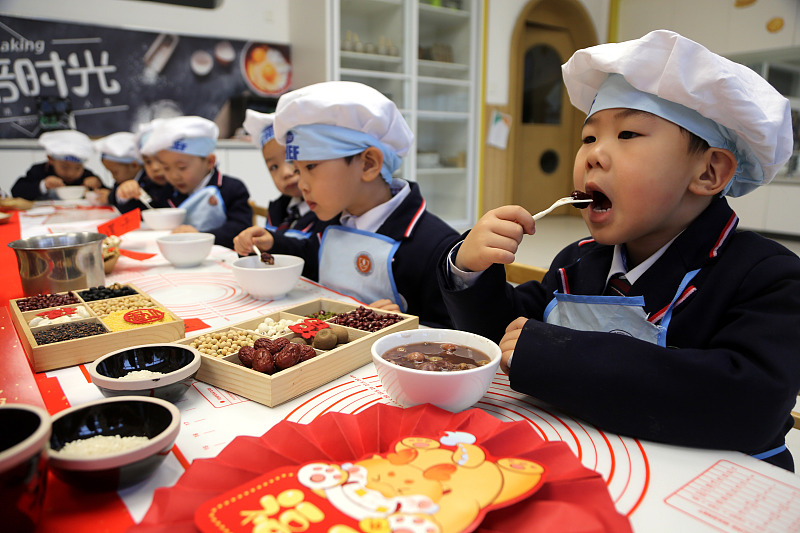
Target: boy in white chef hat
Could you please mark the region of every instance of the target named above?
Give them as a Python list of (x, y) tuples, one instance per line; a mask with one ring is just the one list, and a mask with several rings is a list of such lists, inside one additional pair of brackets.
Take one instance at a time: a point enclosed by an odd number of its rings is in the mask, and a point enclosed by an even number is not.
[(136, 142), (136, 135), (130, 132), (118, 132), (94, 141), (95, 150), (100, 153), (102, 165), (111, 173), (115, 183), (108, 198), (108, 203), (117, 207), (123, 213), (132, 210), (135, 206), (128, 206), (127, 198), (120, 196), (120, 189), (126, 182), (137, 183), (144, 173)]
[(120, 132), (95, 142), (102, 155), (102, 162), (113, 174), (116, 182), (108, 203), (115, 206), (120, 212), (125, 213), (135, 209), (160, 208), (169, 207), (168, 200), (172, 197), (174, 190), (166, 180), (156, 157), (142, 155), (140, 150), (142, 145), (157, 124), (161, 122), (159, 118), (140, 126), (138, 133)]
[(167, 119), (156, 125), (142, 147), (141, 154), (157, 158), (167, 180), (175, 191), (169, 202), (170, 206), (184, 208), (187, 212), (185, 222), (173, 232), (206, 232), (215, 234), (215, 244), (233, 248), (233, 238), (250, 225), (252, 218), (252, 211), (248, 203), (249, 194), (244, 183), (237, 179), (223, 174), (216, 168), (216, 157), (214, 153), (219, 129), (212, 121), (196, 116), (184, 116)]
[(659, 30), (633, 41), (578, 50), (562, 69), (572, 104), (588, 113), (574, 167), (574, 187), (592, 195), (592, 204), (581, 212), (592, 236), (570, 245), (557, 255), (542, 282), (530, 282), (513, 288), (505, 282), (503, 264), (511, 263), (522, 237), (536, 230), (531, 214), (519, 206), (503, 206), (484, 215), (461, 244), (441, 260), (440, 282), (456, 326), (500, 340), (503, 367), (513, 388), (564, 409), (605, 430), (678, 445), (734, 449), (792, 470), (793, 460), (783, 442), (792, 425), (790, 412), (800, 387), (800, 258), (778, 244), (751, 232), (736, 232), (738, 219), (724, 197), (741, 195), (770, 181), (791, 154), (789, 102), (753, 71), (719, 56), (673, 32)]
[(266, 227), (253, 226), (240, 233), (234, 240), (234, 248), (240, 255), (248, 255), (253, 252), (253, 244), (261, 251), (269, 251), (273, 253), (301, 256), (305, 259), (303, 275), (314, 280), (318, 278), (317, 258), (321, 233), (328, 224), (320, 221), (304, 200), (298, 186), (299, 173), (292, 162), (286, 160), (284, 147), (275, 140), (273, 123), (274, 115), (247, 109), (243, 128), (251, 135), (252, 142), (261, 149), (263, 157), (274, 184), (280, 193), (279, 197), (269, 202)]
[(85, 162), (95, 153), (92, 141), (83, 133), (73, 130), (60, 130), (43, 133), (39, 138), (38, 142), (44, 148), (47, 155), (47, 161), (33, 165), (24, 176), (19, 178), (12, 187), (12, 196), (30, 200), (51, 199), (57, 198), (54, 189), (68, 185), (83, 185), (90, 190), (101, 190), (105, 188), (100, 178), (96, 176), (94, 172), (84, 167)]
[(319, 280), (323, 284), (374, 306), (403, 311), (418, 316), (424, 324), (450, 325), (433, 270), (437, 257), (459, 237), (445, 222), (426, 210), (424, 200), (416, 183), (394, 178), (393, 173), (401, 167), (401, 157), (407, 153), (413, 143), (413, 135), (394, 103), (379, 92), (363, 84), (351, 82), (326, 82), (302, 88), (281, 96), (277, 106), (274, 127), (277, 141), (286, 146), (286, 159), (293, 161), (300, 174), (299, 186), (306, 202), (322, 221), (332, 221), (323, 234), (319, 256)]

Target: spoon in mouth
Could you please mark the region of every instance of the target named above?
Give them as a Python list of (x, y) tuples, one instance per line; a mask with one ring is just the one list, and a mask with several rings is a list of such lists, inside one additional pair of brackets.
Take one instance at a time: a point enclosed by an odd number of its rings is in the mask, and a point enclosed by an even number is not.
[(576, 205), (576, 207), (581, 208), (588, 206), (588, 204), (592, 202), (592, 198), (579, 198), (580, 195), (586, 195), (586, 193), (580, 193), (579, 195), (573, 192), (573, 195), (568, 197), (564, 197), (557, 200), (548, 208), (533, 215), (534, 221), (541, 219), (555, 209), (564, 205), (573, 204), (586, 204), (584, 205)]

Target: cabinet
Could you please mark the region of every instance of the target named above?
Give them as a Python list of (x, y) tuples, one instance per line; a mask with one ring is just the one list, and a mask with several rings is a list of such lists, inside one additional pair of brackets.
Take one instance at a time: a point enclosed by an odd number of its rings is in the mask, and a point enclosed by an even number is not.
[(405, 158), (401, 177), (418, 183), (426, 200), (428, 209), (460, 230), (474, 223), (476, 208), (479, 102), (479, 50), (481, 17), (480, 2), (475, 0), (327, 0), (323, 3), (317, 0), (294, 0), (290, 4), (290, 32), (293, 45), (293, 87), (299, 87), (311, 83), (330, 80), (356, 81), (372, 86), (394, 101), (406, 119), (415, 135), (415, 145)]

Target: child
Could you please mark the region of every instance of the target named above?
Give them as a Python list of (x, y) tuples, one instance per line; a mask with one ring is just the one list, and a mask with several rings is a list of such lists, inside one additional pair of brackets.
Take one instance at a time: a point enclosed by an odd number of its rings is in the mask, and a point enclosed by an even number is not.
[(39, 138), (39, 144), (44, 147), (47, 155), (47, 161), (33, 165), (28, 171), (26, 175), (18, 179), (11, 189), (12, 196), (32, 200), (57, 199), (54, 189), (68, 185), (83, 185), (93, 191), (101, 191), (105, 188), (101, 180), (96, 176), (94, 172), (84, 167), (85, 161), (94, 154), (94, 148), (89, 137), (80, 132), (72, 130), (61, 130), (43, 133)]
[(126, 197), (120, 195), (120, 188), (125, 186), (129, 182), (136, 185), (145, 173), (138, 152), (135, 134), (128, 132), (118, 132), (94, 141), (95, 148), (101, 155), (101, 163), (111, 173), (115, 183), (108, 197), (108, 204), (116, 207), (122, 214), (132, 210), (137, 206)]
[(274, 114), (266, 114), (247, 109), (244, 128), (251, 136), (255, 144), (261, 148), (263, 157), (275, 185), (281, 195), (269, 203), (266, 227), (253, 226), (245, 230), (234, 239), (234, 249), (242, 255), (249, 255), (253, 250), (253, 244), (261, 251), (268, 251), (272, 253), (302, 256), (305, 260), (303, 275), (313, 280), (318, 280), (318, 260), (319, 240), (327, 223), (320, 221), (304, 200), (298, 186), (299, 174), (293, 163), (286, 161), (284, 147), (274, 139)]
[[(455, 326), (500, 340), (503, 367), (513, 388), (563, 409), (603, 429), (636, 437), (680, 445), (738, 450), (790, 470), (794, 464), (783, 440), (792, 423), (789, 414), (800, 387), (800, 259), (782, 246), (751, 232), (735, 232), (738, 219), (723, 196), (740, 196), (770, 181), (791, 153), (790, 105), (765, 80), (743, 65), (735, 64), (672, 32), (659, 30), (633, 41), (578, 50), (562, 69), (572, 103), (588, 114), (574, 166), (574, 187), (592, 195), (592, 204), (581, 212), (593, 237), (573, 243), (558, 254), (541, 283), (529, 282), (514, 288), (506, 283), (502, 264), (511, 263), (523, 235), (535, 233), (532, 215), (519, 206), (503, 206), (484, 215), (459, 247), (442, 258), (440, 281)], [(630, 288), (617, 278), (624, 273)]]
[(286, 158), (294, 162), (300, 173), (299, 186), (305, 200), (321, 221), (334, 221), (324, 232), (319, 255), (319, 280), (322, 284), (375, 306), (402, 311), (419, 316), (421, 323), (449, 326), (451, 322), (446, 312), (433, 270), (437, 257), (457, 240), (458, 234), (439, 218), (427, 211), (417, 183), (391, 178), (413, 141), (413, 135), (394, 103), (372, 88), (355, 82), (326, 82), (309, 86), (283, 95), (278, 102), (274, 125), (277, 141), (286, 146)]
[(245, 185), (238, 179), (224, 175), (217, 169), (214, 151), (219, 130), (212, 121), (197, 116), (185, 116), (166, 119), (157, 125), (142, 147), (143, 155), (156, 157), (168, 181), (175, 191), (168, 202), (171, 207), (181, 207), (187, 210), (185, 223), (172, 232), (208, 232), (214, 234), (216, 244), (232, 248), (234, 237), (251, 224), (252, 211), (248, 203), (249, 195)]
[[(156, 158), (151, 156), (146, 156), (141, 153), (141, 148), (154, 128), (161, 120), (157, 119), (151, 122), (141, 125), (137, 134), (122, 133), (111, 135), (114, 139), (116, 157), (122, 158), (127, 161), (137, 160), (140, 170), (133, 179), (124, 180), (116, 184), (109, 200), (110, 204), (115, 206), (122, 214), (138, 208), (142, 210), (149, 208), (164, 208), (169, 207), (168, 201), (172, 196), (175, 190), (168, 183)], [(142, 200), (148, 201), (146, 205)], [(105, 157), (103, 161), (106, 164)]]

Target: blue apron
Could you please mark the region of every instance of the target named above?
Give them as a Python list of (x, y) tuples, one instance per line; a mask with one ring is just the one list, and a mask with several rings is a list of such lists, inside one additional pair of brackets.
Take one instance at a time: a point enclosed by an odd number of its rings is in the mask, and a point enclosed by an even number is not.
[[(544, 317), (547, 323), (571, 328), (576, 330), (618, 333), (666, 347), (666, 335), (675, 305), (685, 289), (699, 271), (699, 269), (686, 273), (673, 299), (664, 314), (660, 326), (650, 323), (643, 309), (645, 299), (641, 296), (626, 297), (622, 296), (606, 296), (565, 294), (556, 292), (545, 310)], [(758, 459), (763, 459), (782, 453), (786, 448), (785, 444), (776, 448), (752, 456)]]
[(186, 217), (184, 223), (192, 226), (201, 232), (206, 232), (218, 228), (224, 224), (227, 219), (225, 206), (219, 189), (213, 185), (209, 185), (193, 193), (181, 203), (179, 207), (186, 209)]
[(403, 313), (406, 308), (406, 303), (397, 290), (392, 270), (392, 260), (400, 243), (384, 235), (336, 225), (327, 227), (323, 234), (319, 255), (319, 280), (322, 285), (353, 297), (367, 304), (382, 299), (389, 299), (399, 306)]

